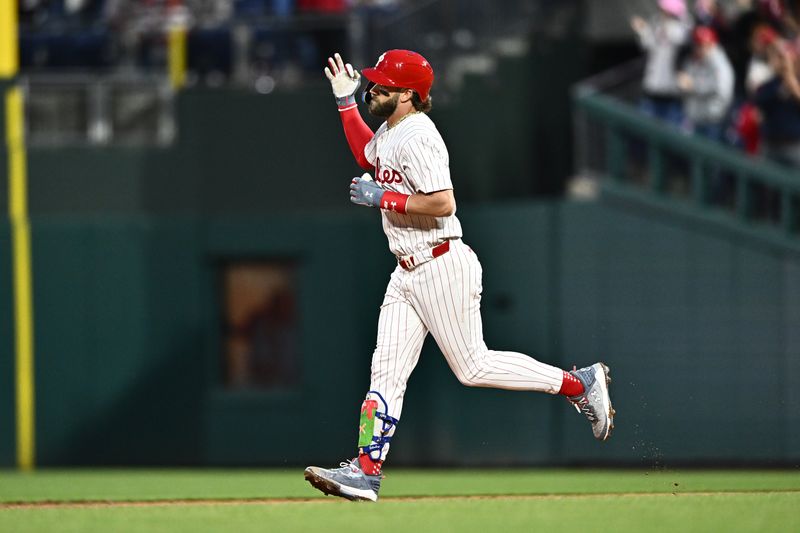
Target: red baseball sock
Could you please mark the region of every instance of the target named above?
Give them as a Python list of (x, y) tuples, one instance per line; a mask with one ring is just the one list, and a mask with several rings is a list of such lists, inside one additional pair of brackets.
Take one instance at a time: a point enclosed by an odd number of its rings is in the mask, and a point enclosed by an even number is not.
[(360, 454), (359, 457), (359, 463), (362, 470), (365, 474), (370, 475), (380, 475), (381, 471), (382, 461), (374, 461), (366, 454)]
[(576, 396), (584, 392), (583, 384), (571, 373), (564, 371), (563, 374), (563, 379), (559, 394), (567, 396)]

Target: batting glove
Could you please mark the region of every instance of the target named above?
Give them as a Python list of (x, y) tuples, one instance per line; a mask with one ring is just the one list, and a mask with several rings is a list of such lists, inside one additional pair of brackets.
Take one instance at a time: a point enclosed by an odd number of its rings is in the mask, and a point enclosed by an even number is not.
[(355, 94), (359, 88), (361, 77), (360, 73), (352, 67), (349, 63), (345, 64), (342, 59), (339, 53), (335, 53), (333, 58), (328, 58), (328, 66), (324, 70), (326, 76), (331, 83), (333, 93), (336, 99), (337, 104), (340, 108), (355, 104)]
[(386, 191), (374, 182), (368, 173), (364, 173), (361, 177), (357, 177), (352, 180), (350, 187), (350, 200), (355, 204), (379, 208), (381, 205), (381, 198)]

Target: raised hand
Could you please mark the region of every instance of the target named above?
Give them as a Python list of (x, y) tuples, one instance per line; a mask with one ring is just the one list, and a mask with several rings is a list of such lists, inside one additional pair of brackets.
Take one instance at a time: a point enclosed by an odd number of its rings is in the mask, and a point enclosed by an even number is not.
[(355, 104), (355, 94), (360, 84), (361, 74), (348, 63), (346, 65), (338, 52), (332, 57), (328, 57), (328, 66), (324, 70), (326, 76), (331, 84), (333, 93), (339, 106), (342, 107), (348, 105)]
[(646, 31), (648, 27), (648, 23), (640, 16), (633, 16), (630, 20), (630, 24), (632, 29), (637, 33), (641, 34), (642, 32)]

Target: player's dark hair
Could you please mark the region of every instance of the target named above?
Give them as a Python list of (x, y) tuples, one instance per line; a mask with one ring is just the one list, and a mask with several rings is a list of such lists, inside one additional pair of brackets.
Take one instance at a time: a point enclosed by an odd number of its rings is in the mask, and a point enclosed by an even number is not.
[(432, 108), (432, 97), (429, 95), (426, 101), (423, 102), (417, 92), (413, 90), (411, 102), (415, 110), (419, 112), (428, 113)]

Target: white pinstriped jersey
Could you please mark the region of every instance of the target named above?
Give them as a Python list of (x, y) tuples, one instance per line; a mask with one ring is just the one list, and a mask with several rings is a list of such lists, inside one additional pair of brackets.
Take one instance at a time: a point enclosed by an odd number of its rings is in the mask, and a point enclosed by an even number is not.
[[(538, 361), (522, 353), (489, 349), (483, 339), (480, 305), (482, 288), (482, 268), (476, 254), (461, 240), (462, 228), (456, 216), (436, 217), (399, 214), (393, 211), (381, 210), (384, 230), (388, 238), (390, 250), (396, 255), (412, 255), (435, 246), (447, 239), (453, 239), (448, 252), (407, 269), (398, 263), (392, 274), (381, 307), (376, 345), (372, 359), (369, 399), (380, 401), (389, 415), (400, 421), (407, 382), (418, 361), (424, 340), (429, 333), (433, 336), (451, 368), (461, 383), (473, 386), (558, 393), (563, 380), (563, 370)], [(410, 115), (390, 129), (383, 123), (363, 151), (366, 159), (375, 166), (375, 181), (385, 189), (404, 194), (427, 193), (452, 189), (447, 149), (439, 133), (426, 114)], [(373, 439), (393, 436), (397, 425), (374, 424)], [(391, 445), (383, 441), (378, 459), (385, 460)]]
[[(453, 188), (449, 170), (449, 156), (444, 141), (430, 118), (425, 113), (418, 113), (403, 119), (390, 129), (385, 121), (364, 148), (365, 158), (376, 167), (374, 181), (387, 190), (409, 195), (416, 193), (430, 193)], [(435, 246), (448, 239), (461, 238), (462, 228), (455, 214), (447, 217), (437, 217), (403, 214), (381, 209), (384, 231), (388, 238), (390, 251), (396, 255), (409, 255)]]

